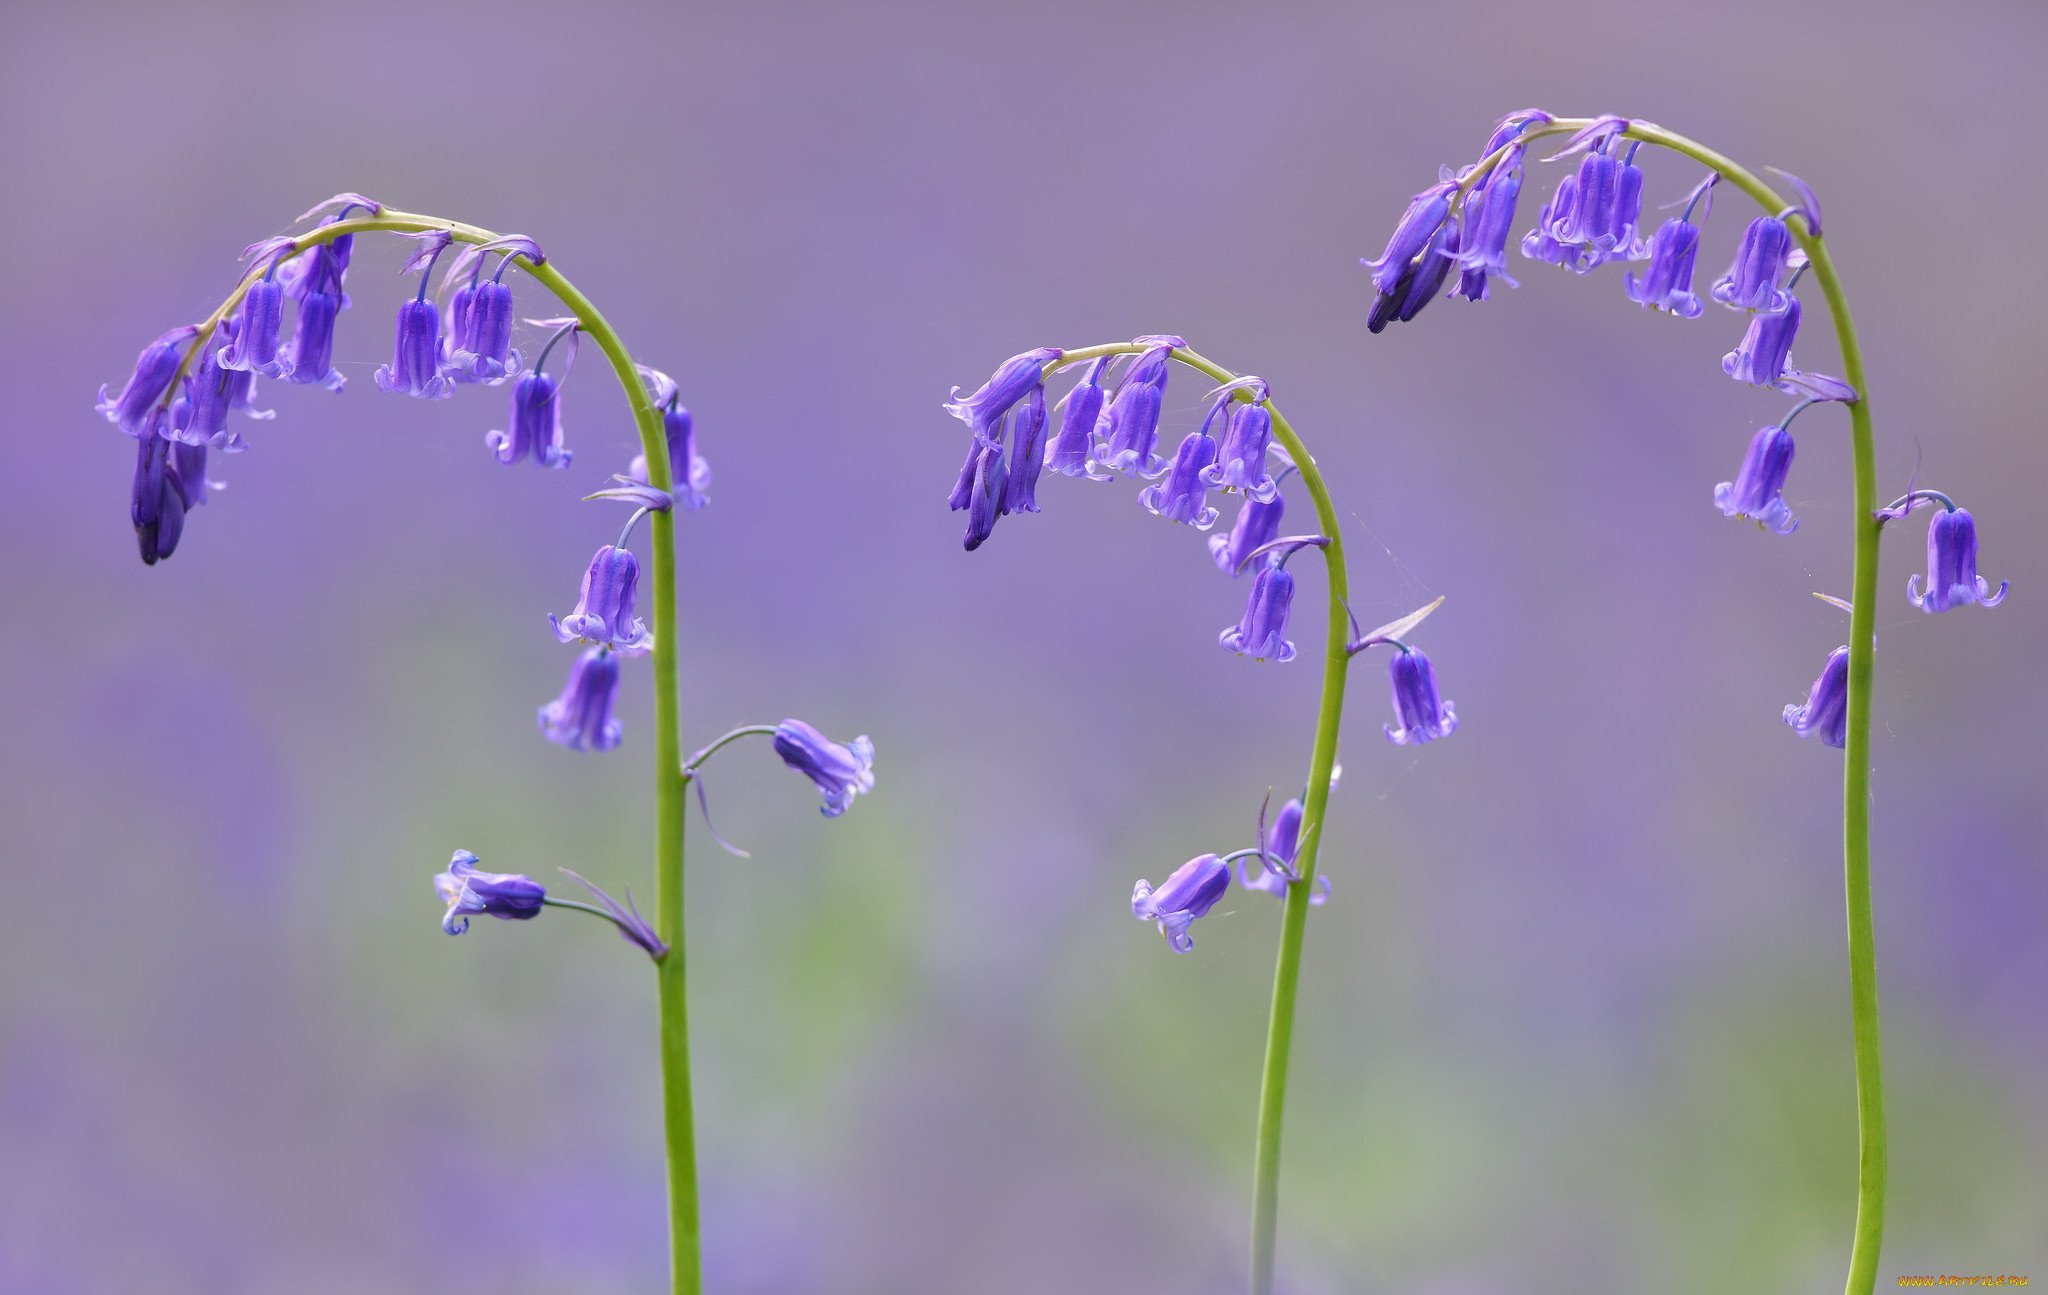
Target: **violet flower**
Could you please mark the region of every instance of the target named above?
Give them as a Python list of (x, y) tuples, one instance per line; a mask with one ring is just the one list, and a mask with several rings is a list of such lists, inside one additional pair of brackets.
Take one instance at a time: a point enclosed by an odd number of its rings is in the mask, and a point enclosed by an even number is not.
[(537, 371), (521, 375), (514, 384), (511, 398), (510, 431), (494, 430), (486, 433), (486, 443), (500, 464), (509, 466), (527, 458), (545, 468), (566, 468), (574, 455), (562, 446), (563, 435), (557, 378)]
[(1739, 381), (1760, 386), (1777, 386), (1789, 371), (1789, 351), (1800, 325), (1803, 310), (1796, 295), (1786, 292), (1780, 308), (1776, 312), (1752, 314), (1742, 339), (1736, 348), (1724, 356), (1722, 364), (1725, 373)]
[(1813, 684), (1806, 704), (1788, 704), (1783, 710), (1783, 720), (1802, 738), (1818, 735), (1825, 746), (1844, 748), (1846, 739), (1849, 649), (1845, 644), (1831, 652), (1822, 671)]
[(1550, 232), (1559, 243), (1585, 248), (1592, 253), (1583, 269), (1610, 259), (1641, 259), (1644, 249), (1637, 227), (1640, 212), (1642, 173), (1629, 158), (1611, 156), (1597, 146), (1583, 158), (1576, 176), (1573, 204), (1557, 218)]
[(1379, 258), (1360, 262), (1372, 271), (1374, 287), (1381, 297), (1399, 297), (1405, 294), (1396, 291), (1412, 279), (1416, 262), (1427, 254), (1432, 247), (1441, 248), (1440, 236), (1449, 216), (1455, 182), (1444, 181), (1421, 192), (1412, 199)]
[(150, 433), (138, 439), (137, 460), (131, 488), (131, 520), (136, 533), (141, 558), (147, 566), (172, 555), (182, 534), (186, 510), (183, 490), (171, 461), (172, 441)]
[(571, 749), (605, 751), (618, 746), (622, 733), (622, 723), (612, 715), (619, 679), (618, 657), (607, 647), (597, 646), (584, 651), (574, 664), (561, 695), (537, 709), (538, 728), (548, 741)]
[[(1265, 862), (1257, 855), (1240, 858), (1237, 864), (1237, 879), (1244, 889), (1265, 893), (1284, 900), (1292, 883), (1292, 866), (1297, 856), (1304, 806), (1300, 798), (1290, 798), (1281, 808), (1277, 816), (1266, 826), (1261, 842), (1262, 853), (1273, 862)], [(1309, 896), (1311, 905), (1319, 906), (1326, 902), (1330, 888), (1328, 876), (1318, 876), (1316, 890)]]
[(252, 419), (269, 419), (275, 412), (252, 408), (255, 376), (250, 370), (223, 368), (216, 360), (217, 351), (233, 334), (233, 321), (226, 321), (217, 332), (225, 335), (211, 339), (195, 359), (191, 378), (191, 409), (184, 427), (169, 429), (173, 439), (190, 444), (205, 445), (233, 453), (248, 449), (241, 435), (228, 429), (228, 414), (239, 409)]
[(1100, 378), (1113, 357), (1104, 355), (1092, 363), (1081, 380), (1066, 397), (1060, 428), (1046, 450), (1044, 466), (1067, 477), (1100, 476), (1092, 459), (1097, 427), (1106, 398)]
[(975, 392), (963, 398), (958, 387), (953, 388), (953, 399), (943, 406), (946, 411), (965, 422), (978, 438), (991, 439), (1012, 408), (1030, 392), (1042, 389), (1045, 369), (1064, 354), (1059, 347), (1042, 347), (1011, 357)]
[(1177, 869), (1155, 890), (1147, 880), (1139, 879), (1134, 888), (1131, 904), (1133, 916), (1141, 920), (1154, 922), (1174, 952), (1185, 954), (1193, 948), (1193, 941), (1187, 930), (1193, 921), (1206, 915), (1227, 890), (1230, 882), (1230, 869), (1216, 854), (1204, 854), (1188, 861)]
[(1156, 454), (1157, 434), (1173, 349), (1186, 343), (1177, 337), (1139, 339), (1156, 343), (1139, 356), (1116, 389), (1104, 417), (1107, 424), (1104, 442), (1094, 447), (1093, 456), (1100, 473), (1116, 472), (1150, 478), (1165, 472), (1167, 463)]
[(1139, 502), (1155, 515), (1205, 531), (1212, 526), (1219, 514), (1217, 509), (1206, 504), (1207, 476), (1217, 457), (1216, 443), (1203, 430), (1190, 433), (1183, 439), (1167, 472), (1160, 481), (1139, 491)]
[(131, 436), (144, 436), (144, 424), (151, 410), (167, 391), (180, 362), (183, 344), (196, 335), (198, 328), (188, 325), (170, 330), (143, 349), (128, 380), (118, 395), (110, 395), (107, 384), (101, 387), (96, 408), (106, 419)]
[(1511, 287), (1519, 286), (1506, 272), (1506, 246), (1512, 231), (1522, 179), (1519, 150), (1503, 158), (1492, 173), (1470, 193), (1465, 203), (1460, 247), (1455, 259), (1462, 274), (1451, 295), (1478, 302), (1487, 298), (1489, 277), (1499, 277)]
[(1661, 225), (1650, 242), (1647, 265), (1641, 279), (1631, 270), (1625, 277), (1625, 287), (1630, 298), (1646, 308), (1668, 312), (1686, 319), (1699, 317), (1704, 308), (1692, 285), (1699, 238), (1699, 229), (1687, 220), (1674, 218)]
[(1913, 604), (1928, 613), (1939, 613), (1959, 605), (1977, 604), (1993, 608), (2005, 598), (2010, 582), (2002, 581), (1994, 594), (1985, 579), (1977, 574), (1977, 539), (1974, 519), (1968, 510), (1959, 507), (1935, 512), (1930, 522), (1927, 545), (1928, 569), (1924, 594), (1918, 572), (1908, 577), (1908, 595)]
[(1382, 726), (1387, 738), (1395, 745), (1420, 744), (1455, 733), (1458, 723), (1452, 703), (1441, 699), (1431, 662), (1421, 651), (1403, 647), (1390, 661), (1394, 711), (1398, 725)]
[[(706, 505), (713, 477), (708, 461), (697, 452), (693, 419), (689, 410), (671, 399), (664, 412), (663, 425), (673, 479), (672, 501), (686, 511), (696, 511)], [(643, 485), (650, 483), (645, 455), (636, 455), (629, 466), (627, 477)]]
[(824, 797), (823, 816), (836, 817), (846, 812), (857, 795), (872, 791), (875, 781), (873, 772), (874, 748), (869, 736), (862, 734), (846, 745), (831, 741), (815, 728), (799, 720), (786, 719), (775, 729), (773, 747), (788, 767), (809, 776)]
[[(1272, 416), (1265, 403), (1268, 393), (1267, 385), (1256, 379), (1240, 379), (1217, 397), (1219, 404), (1211, 409), (1212, 420), (1218, 408), (1229, 408), (1228, 422), (1213, 466), (1203, 472), (1203, 480), (1210, 486), (1227, 491), (1240, 491), (1257, 500), (1269, 500), (1277, 493), (1278, 486), (1267, 465), (1273, 430)], [(1249, 402), (1235, 400), (1230, 392), (1249, 382), (1256, 398)]]
[(1040, 512), (1035, 497), (1035, 486), (1044, 465), (1048, 416), (1042, 383), (1029, 389), (1017, 415), (1006, 475), (1006, 489), (1001, 509), (1004, 514)]
[(967, 510), (970, 518), (962, 542), (966, 551), (972, 552), (988, 539), (1002, 512), (1002, 504), (1006, 497), (1006, 474), (1002, 445), (998, 442), (971, 442), (969, 453), (948, 504), (953, 511)]
[(574, 612), (559, 618), (550, 612), (548, 620), (561, 643), (580, 641), (608, 647), (624, 655), (642, 655), (652, 650), (653, 640), (644, 622), (635, 616), (639, 566), (631, 550), (606, 544), (595, 553), (582, 578), (579, 600)]
[(1247, 497), (1228, 535), (1211, 536), (1207, 542), (1213, 558), (1220, 570), (1235, 577), (1241, 573), (1247, 558), (1252, 552), (1277, 538), (1284, 511), (1284, 498), (1276, 491), (1269, 502)]
[(1781, 494), (1795, 455), (1794, 439), (1783, 424), (1761, 428), (1753, 437), (1734, 482), (1722, 482), (1714, 490), (1714, 503), (1726, 517), (1747, 516), (1778, 535), (1791, 535), (1799, 523)]
[(506, 920), (528, 920), (537, 916), (545, 904), (546, 889), (526, 875), (489, 873), (476, 868), (479, 858), (467, 850), (456, 850), (447, 869), (433, 879), (438, 896), (448, 905), (441, 924), (446, 933), (459, 936), (468, 930), (471, 915), (487, 915)]
[(216, 363), (224, 369), (246, 371), (270, 378), (285, 376), (292, 366), (281, 353), (280, 337), (285, 293), (282, 285), (267, 277), (251, 283), (243, 298), (227, 342), (217, 353)]
[[(1460, 222), (1455, 216), (1439, 224), (1428, 242), (1390, 287), (1379, 291), (1369, 310), (1367, 324), (1369, 332), (1379, 334), (1392, 322), (1409, 322), (1439, 294), (1460, 249)], [(1375, 284), (1381, 277), (1375, 272)]]
[(1774, 216), (1764, 215), (1754, 218), (1746, 229), (1734, 262), (1728, 272), (1714, 283), (1711, 290), (1713, 299), (1733, 308), (1775, 313), (1786, 308), (1791, 295), (1779, 286), (1780, 279), (1787, 270), (1793, 239), (1785, 222)]
[[(466, 298), (458, 288), (457, 299), (451, 299), (451, 314), (454, 318), (449, 352), (444, 367), (453, 382), (497, 385), (518, 372), (523, 358), (511, 345), (513, 309), (511, 288), (496, 278), (474, 282)], [(511, 259), (509, 254), (501, 264), (499, 273)]]
[(1252, 586), (1244, 614), (1239, 624), (1225, 629), (1219, 637), (1219, 645), (1227, 650), (1256, 659), (1287, 663), (1296, 657), (1296, 648), (1285, 636), (1294, 588), (1294, 579), (1286, 569), (1282, 560), (1276, 558), (1259, 571)]
[(1521, 245), (1522, 254), (1527, 258), (1555, 265), (1582, 273), (1591, 268), (1586, 252), (1578, 246), (1560, 241), (1551, 231), (1562, 222), (1570, 220), (1577, 201), (1577, 182), (1575, 176), (1567, 175), (1559, 183), (1551, 198), (1540, 209), (1535, 228), (1525, 235)]
[(345, 378), (331, 363), (336, 319), (344, 303), (338, 291), (309, 291), (299, 300), (297, 318), (289, 349), (288, 370), (283, 376), (292, 383), (321, 385), (329, 390), (339, 392), (345, 385)]
[(441, 314), (435, 304), (421, 296), (403, 302), (398, 309), (393, 363), (376, 369), (374, 379), (381, 391), (429, 399), (447, 398), (453, 394), (453, 384), (441, 374)]

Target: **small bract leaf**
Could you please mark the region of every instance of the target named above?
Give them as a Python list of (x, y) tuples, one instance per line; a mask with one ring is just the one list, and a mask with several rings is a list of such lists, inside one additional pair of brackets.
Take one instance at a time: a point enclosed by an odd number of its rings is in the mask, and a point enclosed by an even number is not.
[(1432, 602), (1403, 617), (1380, 627), (1364, 636), (1364, 642), (1370, 644), (1403, 638), (1430, 616), (1445, 600), (1445, 596), (1440, 596)]

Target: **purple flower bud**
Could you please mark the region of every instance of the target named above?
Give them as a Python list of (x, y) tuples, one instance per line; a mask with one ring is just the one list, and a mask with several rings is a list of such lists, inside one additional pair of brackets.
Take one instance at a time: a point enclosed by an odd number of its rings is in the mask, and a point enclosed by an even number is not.
[(1512, 287), (1517, 283), (1506, 274), (1506, 245), (1512, 231), (1522, 178), (1518, 154), (1504, 158), (1486, 180), (1470, 194), (1465, 205), (1460, 249), (1456, 259), (1461, 271), (1460, 282), (1451, 294), (1475, 301), (1488, 297), (1488, 276), (1498, 276)]
[(1394, 745), (1420, 744), (1452, 734), (1459, 725), (1451, 702), (1441, 700), (1432, 664), (1422, 652), (1410, 649), (1398, 652), (1389, 663), (1397, 727), (1392, 725), (1382, 726), (1386, 736)]
[(1825, 745), (1841, 749), (1845, 744), (1846, 738), (1849, 647), (1841, 646), (1830, 654), (1821, 673), (1812, 686), (1806, 704), (1788, 704), (1783, 710), (1783, 720), (1802, 738), (1818, 734)]
[(1727, 517), (1747, 516), (1778, 534), (1787, 535), (1795, 531), (1799, 523), (1781, 494), (1796, 452), (1793, 437), (1783, 425), (1761, 428), (1751, 441), (1735, 481), (1719, 483), (1714, 492), (1714, 502)]
[(529, 457), (541, 467), (564, 468), (571, 464), (572, 452), (562, 448), (563, 430), (561, 424), (557, 380), (549, 374), (534, 372), (519, 376), (512, 389), (511, 431), (493, 430), (486, 434), (486, 443), (500, 463), (509, 466)]
[(152, 408), (168, 389), (181, 357), (182, 345), (197, 334), (197, 328), (187, 325), (165, 333), (140, 353), (133, 372), (120, 393), (110, 397), (108, 385), (101, 386), (96, 410), (130, 436), (143, 436), (145, 422)]
[(1294, 588), (1294, 578), (1276, 559), (1259, 571), (1252, 586), (1243, 618), (1238, 625), (1227, 628), (1219, 637), (1219, 645), (1227, 650), (1256, 659), (1285, 663), (1295, 658), (1296, 648), (1285, 636)]
[(1095, 361), (1067, 397), (1059, 431), (1046, 451), (1045, 466), (1065, 476), (1094, 475), (1091, 466), (1097, 425), (1106, 397), (1099, 379), (1112, 357), (1104, 356)]
[(1544, 110), (1532, 109), (1517, 111), (1506, 115), (1497, 123), (1480, 154), (1481, 158), (1489, 156), (1509, 143), (1522, 137), (1530, 126), (1546, 125), (1555, 118)]
[[(138, 454), (131, 492), (131, 520), (135, 529), (141, 558), (147, 566), (172, 555), (182, 534), (185, 512), (183, 494), (171, 464), (171, 442), (160, 436), (148, 434), (138, 439)], [(163, 419), (162, 410), (153, 417)]]
[(1131, 904), (1133, 916), (1141, 920), (1154, 922), (1175, 953), (1188, 953), (1194, 944), (1187, 930), (1193, 921), (1205, 915), (1228, 890), (1231, 869), (1216, 854), (1205, 854), (1189, 860), (1174, 871), (1155, 892), (1148, 880), (1141, 879), (1135, 884)]
[[(1262, 844), (1266, 854), (1283, 866), (1291, 867), (1297, 855), (1304, 808), (1301, 799), (1294, 798), (1287, 801), (1267, 828)], [(1284, 899), (1291, 883), (1289, 878), (1262, 863), (1255, 855), (1238, 860), (1238, 881), (1243, 888), (1269, 894)], [(1309, 897), (1311, 905), (1319, 906), (1327, 901), (1331, 881), (1319, 875), (1315, 892)]]
[(1574, 202), (1552, 225), (1550, 233), (1560, 243), (1605, 253), (1627, 248), (1633, 222), (1630, 198), (1639, 209), (1641, 177), (1639, 169), (1596, 148), (1583, 157), (1575, 178)]
[(1998, 605), (2006, 595), (2010, 583), (2002, 580), (1995, 594), (1977, 571), (1977, 540), (1974, 519), (1966, 509), (1956, 508), (1935, 512), (1930, 522), (1927, 546), (1928, 570), (1924, 595), (1917, 572), (1908, 578), (1908, 595), (1913, 604), (1929, 614), (1968, 604)]
[(441, 925), (449, 935), (459, 935), (468, 931), (470, 915), (484, 914), (507, 920), (527, 920), (536, 916), (545, 904), (545, 888), (524, 875), (488, 873), (477, 869), (478, 857), (466, 850), (456, 850), (446, 871), (434, 878), (437, 894), (448, 906)]
[[(277, 277), (290, 297), (302, 304), (306, 298), (317, 293), (325, 293), (336, 298), (337, 309), (345, 308), (349, 303), (344, 291), (344, 279), (351, 259), (354, 235), (346, 234), (314, 246), (279, 267)], [(321, 224), (330, 224), (344, 217), (338, 213)]]
[(1683, 318), (1697, 318), (1704, 308), (1692, 285), (1699, 235), (1698, 229), (1687, 220), (1674, 218), (1665, 222), (1652, 238), (1649, 250), (1649, 262), (1641, 279), (1632, 271), (1625, 276), (1626, 290), (1631, 299), (1645, 307), (1669, 312)]
[(1449, 213), (1453, 183), (1445, 182), (1431, 187), (1414, 196), (1380, 258), (1361, 262), (1373, 271), (1374, 286), (1381, 295), (1395, 295), (1395, 288), (1409, 277), (1413, 264), (1431, 244), (1436, 244)]
[(243, 299), (228, 342), (218, 351), (217, 364), (226, 369), (245, 370), (272, 378), (284, 376), (291, 367), (281, 353), (280, 340), (285, 293), (281, 285), (270, 279), (260, 279), (250, 285)]
[(1269, 502), (1248, 497), (1240, 509), (1229, 536), (1211, 536), (1207, 543), (1219, 569), (1234, 577), (1240, 574), (1246, 558), (1253, 551), (1277, 538), (1284, 510), (1284, 497), (1276, 492)]
[(1171, 521), (1194, 526), (1198, 530), (1208, 530), (1218, 516), (1218, 509), (1207, 506), (1205, 477), (1216, 461), (1217, 444), (1201, 430), (1187, 434), (1181, 443), (1167, 473), (1159, 482), (1139, 491), (1139, 502), (1150, 512)]
[(1771, 313), (1758, 313), (1751, 316), (1744, 336), (1736, 349), (1726, 354), (1722, 361), (1724, 372), (1739, 381), (1760, 386), (1776, 386), (1787, 377), (1789, 366), (1789, 350), (1800, 325), (1802, 310), (1798, 297), (1788, 292), (1781, 294), (1784, 299), (1781, 309)]
[(1369, 332), (1380, 333), (1392, 322), (1409, 322), (1439, 294), (1460, 248), (1460, 229), (1458, 220), (1450, 219), (1439, 225), (1428, 243), (1390, 289), (1381, 291), (1370, 308), (1367, 324)]
[(1035, 499), (1035, 487), (1044, 463), (1048, 417), (1043, 385), (1030, 388), (1018, 415), (1007, 470), (1006, 490), (1002, 510), (1005, 514), (1040, 511)]
[(1094, 456), (1099, 471), (1155, 477), (1165, 470), (1166, 462), (1156, 454), (1157, 434), (1173, 346), (1157, 345), (1141, 354), (1119, 385), (1107, 409), (1107, 433), (1104, 443), (1095, 447)]
[(421, 297), (402, 302), (397, 315), (394, 362), (376, 369), (375, 382), (382, 391), (430, 399), (445, 398), (453, 394), (451, 383), (440, 374), (440, 313), (435, 304)]
[(511, 347), (513, 316), (512, 290), (508, 285), (496, 280), (482, 280), (470, 286), (466, 299), (459, 288), (450, 308), (455, 321), (451, 330), (452, 349), (447, 360), (448, 376), (458, 383), (482, 382), (494, 386), (517, 373), (521, 364), (521, 354)]
[(1521, 245), (1522, 254), (1526, 257), (1583, 273), (1591, 268), (1586, 250), (1558, 240), (1551, 231), (1559, 225), (1571, 219), (1577, 200), (1577, 177), (1568, 175), (1561, 180), (1555, 192), (1539, 213), (1535, 228), (1525, 235)]
[[(664, 412), (664, 430), (674, 482), (673, 501), (687, 511), (695, 511), (708, 504), (708, 491), (712, 483), (712, 474), (707, 460), (697, 453), (692, 416), (687, 408), (671, 402)], [(636, 455), (628, 469), (629, 478), (644, 485), (649, 481), (645, 455)]]
[(971, 553), (989, 538), (999, 517), (1006, 494), (1006, 472), (1001, 443), (976, 441), (971, 444), (969, 454), (949, 501), (952, 511), (969, 511), (968, 526), (963, 539), (964, 548)]
[(250, 370), (222, 368), (216, 359), (217, 350), (233, 335), (233, 321), (228, 321), (208, 343), (193, 363), (191, 413), (184, 427), (171, 429), (172, 439), (189, 444), (207, 445), (230, 452), (244, 451), (248, 446), (239, 433), (228, 430), (228, 415), (235, 410), (244, 410), (250, 418), (263, 419), (270, 417), (272, 411), (256, 411), (251, 406), (256, 376)]
[(1711, 290), (1714, 299), (1733, 308), (1775, 312), (1785, 309), (1790, 296), (1778, 284), (1786, 269), (1794, 241), (1784, 221), (1772, 216), (1759, 216), (1752, 221), (1745, 231), (1734, 262), (1727, 274), (1716, 281)]
[(286, 379), (294, 383), (323, 385), (329, 390), (339, 392), (345, 385), (345, 379), (332, 365), (331, 360), (336, 319), (343, 300), (334, 292), (312, 291), (300, 299), (296, 324), (290, 346)]
[(562, 694), (538, 709), (538, 724), (548, 741), (576, 750), (610, 750), (619, 744), (623, 725), (611, 715), (619, 680), (618, 659), (608, 648), (600, 646), (584, 651), (573, 666)]
[(607, 545), (598, 550), (583, 575), (578, 604), (573, 612), (561, 618), (549, 613), (549, 621), (561, 643), (580, 641), (608, 647), (625, 655), (640, 655), (652, 650), (653, 642), (645, 624), (634, 616), (639, 570), (637, 560), (630, 550)]
[(1242, 491), (1254, 499), (1272, 499), (1279, 487), (1267, 468), (1273, 426), (1271, 414), (1262, 399), (1246, 402), (1232, 400), (1226, 395), (1218, 399), (1230, 402), (1229, 420), (1214, 466), (1205, 471), (1203, 480), (1211, 486), (1228, 491)]
[(823, 816), (835, 817), (845, 813), (856, 796), (872, 791), (875, 781), (873, 772), (874, 748), (868, 735), (860, 735), (847, 745), (833, 742), (809, 724), (793, 719), (785, 719), (777, 728), (773, 738), (774, 749), (788, 767), (809, 777), (824, 796)]
[(1042, 386), (1046, 367), (1064, 354), (1058, 347), (1042, 347), (1013, 357), (1003, 363), (992, 377), (968, 397), (962, 398), (958, 387), (953, 388), (953, 399), (943, 408), (967, 424), (979, 437), (988, 438), (1014, 405), (1029, 392)]

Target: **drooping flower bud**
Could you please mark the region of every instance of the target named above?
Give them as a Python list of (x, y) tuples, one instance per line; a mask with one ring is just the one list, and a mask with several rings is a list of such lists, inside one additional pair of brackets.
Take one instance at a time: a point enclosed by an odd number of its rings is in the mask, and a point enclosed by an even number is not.
[(564, 448), (557, 378), (544, 373), (532, 372), (520, 376), (514, 384), (511, 398), (510, 431), (494, 430), (486, 434), (486, 443), (500, 463), (508, 466), (527, 458), (545, 468), (566, 468), (572, 460), (572, 452)]
[(1396, 745), (1420, 744), (1453, 734), (1458, 724), (1452, 703), (1441, 699), (1431, 662), (1421, 651), (1407, 649), (1397, 653), (1389, 663), (1397, 727), (1393, 725), (1382, 726), (1388, 739)]
[(467, 850), (456, 850), (447, 869), (433, 879), (438, 896), (448, 905), (441, 924), (446, 933), (459, 936), (468, 930), (472, 915), (487, 915), (506, 920), (530, 920), (544, 908), (546, 893), (543, 886), (524, 875), (491, 873), (477, 869), (478, 857)]
[(1230, 867), (1214, 854), (1205, 854), (1192, 859), (1179, 867), (1155, 890), (1148, 881), (1141, 879), (1135, 884), (1131, 905), (1133, 916), (1140, 920), (1154, 922), (1175, 953), (1188, 953), (1194, 945), (1187, 927), (1207, 913), (1226, 892), (1230, 881)]
[(579, 641), (609, 647), (625, 655), (642, 655), (652, 650), (653, 640), (644, 622), (635, 616), (639, 566), (632, 551), (608, 545), (599, 548), (583, 575), (578, 603), (574, 611), (560, 618), (550, 612), (548, 620), (563, 644)]
[(1849, 649), (1845, 644), (1831, 652), (1822, 671), (1813, 684), (1806, 704), (1788, 704), (1783, 710), (1783, 720), (1802, 738), (1818, 735), (1825, 746), (1844, 748), (1846, 740)]
[(556, 699), (540, 707), (537, 714), (540, 731), (550, 742), (576, 750), (608, 750), (618, 746), (622, 733), (622, 723), (611, 715), (619, 680), (618, 658), (611, 650), (600, 645), (583, 652), (573, 666), (563, 691)]
[(777, 728), (773, 737), (774, 749), (788, 767), (810, 777), (825, 799), (821, 813), (828, 818), (844, 814), (857, 795), (872, 791), (875, 781), (873, 772), (874, 748), (869, 736), (862, 734), (846, 745), (832, 741), (815, 728), (799, 720), (785, 719)]

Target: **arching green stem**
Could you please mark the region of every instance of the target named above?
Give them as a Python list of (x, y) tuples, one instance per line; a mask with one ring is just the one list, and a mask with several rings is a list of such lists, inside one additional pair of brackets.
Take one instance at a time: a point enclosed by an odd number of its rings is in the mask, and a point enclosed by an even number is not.
[[(1257, 1118), (1249, 1285), (1253, 1295), (1270, 1295), (1274, 1281), (1282, 1125), (1305, 928), (1317, 870), (1319, 848), (1336, 757), (1348, 667), (1348, 580), (1340, 524), (1317, 463), (1283, 414), (1269, 402), (1274, 434), (1293, 459), (1329, 544), (1321, 550), (1327, 576), (1328, 604), (1323, 682), (1303, 812), (1306, 829), (1294, 862), (1300, 877), (1287, 888), (1273, 988)], [(1189, 350), (1177, 347), (1175, 358), (1224, 384), (1240, 376)], [(1062, 366), (1110, 354), (1140, 352), (1144, 347), (1123, 343), (1066, 352)], [(1240, 389), (1236, 398), (1250, 400), (1251, 393)]]
[[(663, 510), (650, 518), (652, 655), (655, 695), (655, 771), (657, 806), (656, 929), (669, 951), (657, 961), (658, 1013), (670, 1219), (672, 1295), (701, 1295), (700, 1237), (688, 1031), (683, 879), (686, 779), (682, 768), (679, 720), (677, 609), (673, 515)], [(605, 354), (631, 406), (652, 487), (672, 491), (673, 479), (662, 418), (618, 333), (593, 303), (549, 262), (525, 265), (534, 279), (554, 294)], [(457, 241), (485, 244), (499, 235), (474, 225), (387, 209), (376, 215), (333, 222), (294, 237), (296, 249), (311, 247), (348, 234), (378, 231), (409, 233), (444, 231)], [(203, 325), (186, 353), (177, 375), (182, 376), (215, 328), (231, 314), (259, 272), (251, 272)]]

